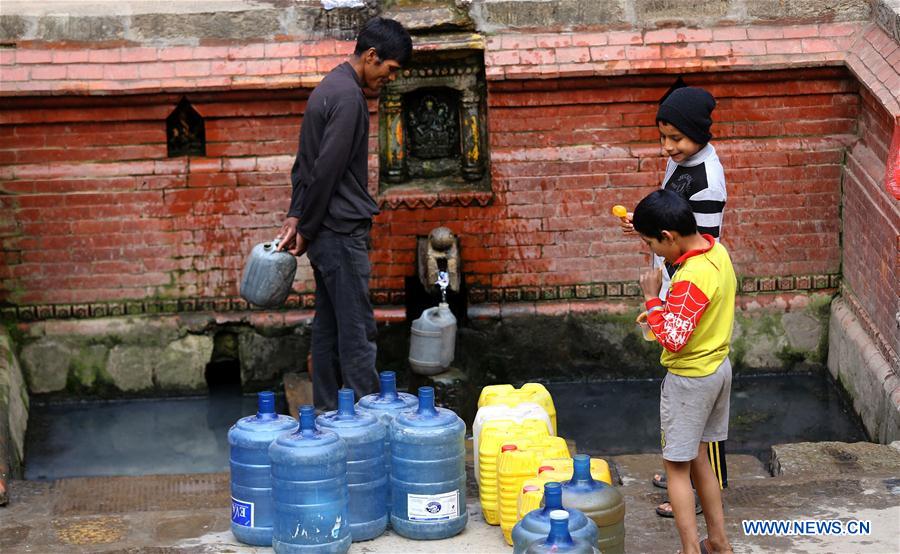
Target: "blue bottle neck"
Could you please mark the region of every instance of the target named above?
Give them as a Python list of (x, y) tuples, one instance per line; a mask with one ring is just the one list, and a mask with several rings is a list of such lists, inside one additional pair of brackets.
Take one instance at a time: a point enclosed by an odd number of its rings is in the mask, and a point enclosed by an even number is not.
[(396, 376), (394, 372), (390, 371), (385, 371), (380, 374), (380, 391), (379, 396), (382, 400), (389, 401), (393, 401), (398, 398), (398, 394), (396, 384)]
[(548, 546), (574, 546), (574, 541), (568, 529), (568, 519), (567, 517), (563, 519), (551, 519), (551, 525), (549, 533), (545, 543)]
[(559, 510), (563, 509), (562, 502), (562, 498), (561, 485), (556, 482), (549, 482), (544, 484), (544, 507), (541, 512), (542, 516), (549, 518), (550, 514), (553, 510)]
[(426, 417), (434, 417), (438, 415), (438, 411), (435, 409), (434, 392), (433, 387), (419, 387), (419, 403), (417, 413), (419, 416)]
[(299, 417), (299, 427), (298, 431), (301, 436), (305, 438), (314, 438), (319, 434), (315, 424), (315, 416), (314, 407), (310, 405), (305, 405), (300, 408)]
[(354, 404), (354, 391), (351, 389), (343, 388), (338, 391), (338, 408), (337, 413), (338, 419), (353, 419), (356, 415)]
[(596, 482), (591, 475), (590, 466), (590, 458), (586, 455), (580, 454), (573, 457), (573, 476), (571, 482), (592, 487), (596, 486)]
[(256, 416), (257, 420), (272, 420), (276, 419), (274, 393), (270, 391), (263, 391), (258, 393), (258, 410)]

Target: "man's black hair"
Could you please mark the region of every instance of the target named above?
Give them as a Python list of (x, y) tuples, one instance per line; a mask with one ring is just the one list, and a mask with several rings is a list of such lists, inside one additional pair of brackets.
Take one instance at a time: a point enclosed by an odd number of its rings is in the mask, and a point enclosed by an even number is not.
[(698, 231), (694, 214), (690, 205), (684, 197), (677, 193), (663, 189), (659, 189), (651, 193), (641, 200), (634, 211), (632, 220), (635, 230), (642, 235), (659, 240), (663, 239), (662, 231), (676, 232), (682, 236), (694, 235)]
[(394, 20), (380, 17), (374, 17), (365, 24), (358, 34), (354, 55), (361, 56), (372, 47), (381, 61), (394, 60), (405, 66), (412, 54), (412, 43), (409, 33), (400, 23)]

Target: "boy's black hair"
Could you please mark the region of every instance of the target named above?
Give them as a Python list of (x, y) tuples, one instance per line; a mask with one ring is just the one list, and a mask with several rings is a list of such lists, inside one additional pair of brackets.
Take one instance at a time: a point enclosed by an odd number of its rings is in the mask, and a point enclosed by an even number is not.
[(364, 24), (358, 35), (354, 53), (358, 57), (371, 48), (375, 49), (377, 55), (381, 61), (394, 60), (404, 66), (412, 56), (412, 43), (409, 33), (400, 23), (394, 20), (380, 17), (374, 17)]
[(641, 200), (634, 211), (632, 221), (635, 230), (642, 235), (659, 240), (663, 239), (662, 231), (676, 232), (682, 236), (689, 236), (698, 232), (695, 218), (692, 208), (686, 199), (677, 193), (663, 189), (659, 189), (651, 193)]

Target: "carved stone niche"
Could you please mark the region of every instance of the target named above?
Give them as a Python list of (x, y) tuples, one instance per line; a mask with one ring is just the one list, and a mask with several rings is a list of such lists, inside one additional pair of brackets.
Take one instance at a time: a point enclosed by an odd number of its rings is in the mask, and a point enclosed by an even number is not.
[(490, 191), (487, 150), (486, 89), (484, 74), (483, 51), (470, 49), (416, 52), (411, 63), (402, 69), (397, 79), (382, 91), (379, 111), (380, 193), (425, 192)]

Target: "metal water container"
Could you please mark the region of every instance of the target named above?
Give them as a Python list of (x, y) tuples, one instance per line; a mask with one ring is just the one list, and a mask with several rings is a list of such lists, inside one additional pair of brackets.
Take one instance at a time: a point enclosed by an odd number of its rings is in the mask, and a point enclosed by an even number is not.
[(278, 239), (258, 244), (253, 248), (246, 262), (240, 286), (240, 295), (251, 304), (263, 308), (276, 308), (282, 305), (290, 293), (297, 267), (296, 257), (286, 251), (277, 251)]
[(442, 372), (449, 368), (454, 358), (457, 326), (457, 322), (447, 303), (441, 302), (439, 306), (426, 309), (419, 318), (412, 322), (409, 361), (414, 372), (423, 375), (434, 375)]

